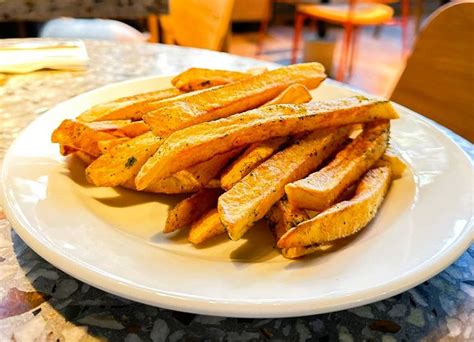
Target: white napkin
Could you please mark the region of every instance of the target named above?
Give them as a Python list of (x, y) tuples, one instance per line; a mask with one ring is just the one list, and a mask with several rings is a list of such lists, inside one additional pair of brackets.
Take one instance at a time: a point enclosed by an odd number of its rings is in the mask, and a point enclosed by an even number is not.
[(6, 39), (0, 40), (0, 72), (7, 73), (26, 73), (45, 68), (52, 69), (81, 70), (85, 68), (89, 59), (87, 53), (84, 43), (79, 40), (72, 40), (50, 39), (32, 38), (34, 39)]

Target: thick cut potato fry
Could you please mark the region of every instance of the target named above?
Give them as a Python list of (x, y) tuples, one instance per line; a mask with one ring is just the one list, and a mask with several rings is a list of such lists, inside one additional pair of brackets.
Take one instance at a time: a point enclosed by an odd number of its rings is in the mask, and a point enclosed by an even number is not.
[(171, 82), (175, 87), (182, 91), (186, 91), (186, 92), (203, 89), (215, 86), (227, 84), (242, 79), (251, 77), (251, 75), (246, 73), (233, 71), (219, 70), (200, 68), (191, 68), (176, 76)]
[(215, 208), (210, 210), (192, 224), (189, 233), (188, 237), (188, 241), (195, 245), (200, 244), (205, 241), (212, 237), (225, 233), (225, 229), (220, 220), (218, 211)]
[(293, 65), (274, 70), (255, 76), (225, 85), (215, 89), (206, 90), (192, 96), (187, 97), (185, 101), (176, 100), (170, 101), (168, 105), (146, 114), (143, 118), (155, 134), (164, 137), (175, 131), (200, 123), (222, 118), (260, 106), (275, 97), (290, 85), (298, 83), (306, 86), (311, 89), (317, 87), (326, 77), (323, 66), (318, 63), (309, 63), (305, 64)]
[(73, 155), (82, 161), (86, 165), (90, 165), (95, 159), (94, 157), (87, 153), (82, 151), (76, 151)]
[(108, 121), (87, 122), (83, 122), (83, 124), (92, 129), (96, 131), (104, 131), (109, 132), (117, 130), (133, 122), (130, 120), (106, 120)]
[(382, 155), (386, 149), (389, 137), (389, 122), (385, 121), (368, 123), (361, 134), (353, 141), (335, 156), (335, 157), (327, 166), (303, 179), (287, 185), (285, 189), (289, 202), (296, 207), (321, 211), (331, 206), (336, 200), (349, 186), (357, 181)]
[(98, 186), (117, 186), (123, 184), (130, 179), (134, 178), (142, 166), (156, 151), (162, 142), (162, 139), (153, 135), (152, 131), (131, 139), (127, 142), (118, 145), (113, 148), (107, 153), (102, 155), (90, 165), (86, 170), (86, 177), (89, 182)]
[(265, 104), (265, 105), (286, 104), (296, 104), (307, 103), (311, 101), (312, 97), (308, 89), (304, 85), (298, 84), (293, 84), (287, 88), (281, 93), (276, 97)]
[[(186, 170), (183, 170), (164, 179), (161, 179), (151, 184), (146, 188), (141, 191), (153, 193), (174, 194), (192, 193), (199, 191), (203, 187), (201, 183), (197, 181), (193, 174)], [(129, 189), (136, 190), (134, 179), (132, 177), (120, 186), (122, 186)]]
[(119, 128), (118, 131), (122, 132), (124, 135), (130, 138), (133, 138), (140, 135), (144, 134), (150, 130), (149, 126), (143, 121), (139, 120), (141, 121), (135, 121), (123, 126), (123, 127)]
[(178, 203), (174, 208), (169, 211), (164, 230), (166, 234), (185, 227), (189, 225), (210, 209), (216, 206), (218, 196), (221, 194), (221, 190), (217, 189), (203, 189), (198, 192)]
[(142, 118), (143, 114), (150, 110), (156, 109), (156, 102), (174, 97), (184, 93), (179, 90), (174, 88), (171, 88), (122, 98), (112, 101), (94, 106), (77, 117), (77, 120), (85, 122), (112, 120), (125, 120), (123, 119), (139, 120)]
[[(269, 226), (273, 233), (276, 243), (288, 230), (309, 219), (309, 215), (304, 210), (294, 207), (286, 199), (282, 199), (274, 205), (266, 216), (269, 222)], [(316, 244), (315, 245), (295, 247), (281, 249), (281, 252), (284, 257), (290, 259), (296, 259), (312, 253), (325, 251), (330, 249), (334, 246), (331, 244), (322, 245)]]
[(254, 169), (256, 167), (273, 155), (282, 145), (286, 143), (288, 139), (285, 137), (278, 137), (259, 143), (253, 144), (238, 158), (227, 168), (223, 172), (221, 176), (221, 187), (226, 190), (228, 190)]
[(390, 185), (391, 179), (391, 171), (389, 166), (385, 166), (369, 170), (360, 182), (356, 190), (356, 194), (351, 200), (338, 203), (311, 219), (300, 224), (283, 235), (278, 242), (277, 246), (280, 248), (288, 248), (329, 242), (352, 235), (364, 228), (374, 217), (386, 194)]
[(269, 227), (272, 232), (276, 241), (277, 241), (291, 228), (309, 219), (309, 215), (303, 210), (295, 207), (290, 204), (286, 199), (281, 199), (273, 205), (269, 212), (267, 213), (266, 217), (269, 223)]
[(101, 156), (101, 152), (98, 146), (98, 142), (102, 140), (116, 139), (116, 136), (106, 132), (97, 131), (80, 122), (69, 120), (64, 120), (52, 133), (51, 141), (54, 143), (58, 143), (62, 145), (66, 145), (87, 153), (95, 157)]
[(67, 145), (60, 145), (60, 154), (64, 156), (66, 156), (78, 151), (79, 150), (75, 148)]
[(378, 167), (388, 165), (391, 167), (392, 173), (392, 179), (397, 179), (402, 177), (407, 167), (406, 163), (405, 163), (393, 148), (388, 147), (383, 155), (374, 165), (374, 167)]
[(98, 147), (102, 154), (108, 153), (111, 149), (118, 145), (128, 141), (131, 139), (127, 137), (122, 137), (124, 138), (119, 138), (107, 140), (103, 140), (98, 142)]
[[(227, 190), (244, 177), (252, 170), (276, 152), (283, 144), (287, 142), (287, 138), (283, 137), (278, 137), (261, 142), (253, 144), (236, 160), (225, 170), (221, 176), (221, 184), (222, 188)], [(311, 95), (306, 87), (299, 84), (296, 84), (289, 87), (278, 96), (264, 105), (264, 106), (276, 104), (297, 104), (309, 102), (312, 98)]]
[(231, 240), (238, 240), (256, 222), (265, 216), (270, 209), (284, 194), (284, 186), (289, 183), (305, 176), (316, 169), (347, 137), (350, 127), (341, 127), (341, 128), (321, 130), (313, 132), (299, 140), (284, 150), (276, 154), (256, 168), (218, 199), (218, 209), (221, 220)]
[(322, 101), (297, 105), (273, 105), (239, 114), (227, 118), (201, 124), (178, 131), (169, 136), (160, 148), (145, 164), (136, 178), (137, 189), (142, 189), (156, 179), (164, 178), (178, 171), (208, 159), (213, 155), (225, 152), (237, 147), (279, 136), (285, 136), (327, 127), (331, 127), (371, 121), (378, 119), (397, 119), (398, 115), (389, 102), (357, 96), (343, 99), (328, 101)]

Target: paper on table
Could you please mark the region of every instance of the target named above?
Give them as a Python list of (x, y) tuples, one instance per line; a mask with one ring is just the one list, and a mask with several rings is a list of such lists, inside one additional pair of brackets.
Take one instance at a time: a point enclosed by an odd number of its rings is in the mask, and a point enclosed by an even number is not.
[(42, 39), (10, 39), (0, 40), (0, 72), (9, 73), (26, 73), (45, 68), (54, 69), (79, 70), (84, 69), (88, 61), (87, 51), (83, 42), (78, 40)]

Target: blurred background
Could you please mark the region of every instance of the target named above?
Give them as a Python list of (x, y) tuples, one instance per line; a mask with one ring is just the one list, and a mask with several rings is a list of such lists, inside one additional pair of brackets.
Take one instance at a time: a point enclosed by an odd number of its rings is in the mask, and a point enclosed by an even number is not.
[(224, 51), (239, 55), (257, 58), (284, 64), (305, 61), (318, 61), (324, 64), (332, 77), (374, 94), (387, 96), (392, 92), (409, 56), (416, 38), (425, 19), (446, 1), (436, 0), (353, 0), (349, 1), (333, 0), (302, 1), (296, 0), (116, 0), (0, 0), (0, 38), (57, 37), (109, 40), (124, 42), (148, 41)]

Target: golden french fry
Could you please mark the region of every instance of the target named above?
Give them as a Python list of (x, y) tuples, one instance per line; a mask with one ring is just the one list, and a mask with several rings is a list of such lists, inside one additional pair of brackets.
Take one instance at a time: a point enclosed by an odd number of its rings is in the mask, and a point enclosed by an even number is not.
[(378, 167), (386, 165), (390, 165), (392, 172), (392, 178), (397, 179), (402, 177), (407, 167), (406, 163), (405, 163), (393, 148), (388, 147), (385, 152), (382, 156), (374, 165), (374, 167)]
[[(172, 194), (176, 194), (191, 193), (199, 191), (202, 187), (201, 183), (197, 181), (193, 174), (192, 174), (186, 170), (183, 170), (166, 178), (158, 180), (158, 181), (151, 184), (146, 188), (142, 191), (146, 192), (155, 193)], [(120, 185), (129, 189), (136, 190), (134, 179), (132, 178)]]
[(249, 173), (256, 167), (273, 155), (288, 139), (285, 137), (279, 137), (270, 139), (260, 143), (253, 144), (238, 158), (227, 168), (223, 172), (221, 176), (221, 187), (226, 190), (228, 190)]
[(386, 166), (381, 167), (369, 170), (360, 182), (356, 190), (356, 194), (351, 200), (338, 203), (311, 219), (302, 223), (286, 232), (279, 240), (277, 246), (280, 248), (286, 248), (311, 245), (329, 242), (352, 235), (364, 228), (374, 217), (386, 194), (391, 182), (391, 172), (390, 167)]
[(266, 72), (262, 74), (224, 85), (216, 89), (210, 89), (188, 97), (184, 101), (177, 99), (169, 101), (167, 105), (144, 115), (143, 119), (148, 124), (156, 135), (164, 137), (175, 131), (200, 123), (222, 118), (257, 107), (274, 98), (286, 88), (293, 84), (300, 83), (312, 89), (318, 86), (326, 77), (323, 66), (318, 63), (309, 63), (305, 64), (293, 65)]
[(90, 165), (95, 159), (93, 156), (85, 152), (81, 151), (76, 151), (73, 155), (80, 159), (83, 162), (87, 165)]
[(357, 181), (383, 154), (388, 144), (390, 126), (388, 121), (380, 121), (368, 123), (361, 134), (340, 152), (336, 156), (327, 166), (303, 179), (297, 181), (286, 185), (285, 189), (289, 202), (296, 207), (321, 211), (331, 206), (336, 200), (349, 186)]
[(102, 154), (108, 153), (111, 149), (118, 145), (128, 141), (131, 139), (127, 137), (122, 137), (124, 138), (119, 138), (107, 140), (103, 140), (98, 142), (98, 147)]
[(256, 222), (265, 216), (270, 209), (284, 194), (284, 186), (289, 183), (305, 176), (316, 169), (347, 137), (350, 127), (346, 126), (334, 129), (319, 130), (311, 133), (275, 155), (260, 165), (220, 197), (218, 201), (218, 209), (221, 220), (231, 240), (238, 240)]
[(70, 120), (65, 120), (52, 132), (51, 140), (53, 143), (57, 143), (68, 146), (87, 153), (95, 157), (102, 155), (97, 143), (102, 140), (116, 139), (115, 135), (105, 132), (97, 131), (79, 122)]
[(174, 208), (169, 211), (164, 230), (165, 233), (169, 233), (187, 226), (196, 220), (203, 214), (216, 205), (217, 199), (221, 192), (219, 189), (203, 189), (198, 192), (178, 203)]
[(306, 220), (310, 219), (308, 215), (304, 210), (294, 207), (285, 199), (279, 199), (271, 208), (267, 214), (266, 217), (269, 223), (269, 227), (273, 234), (276, 242), (277, 241), (291, 228)]
[(216, 178), (212, 178), (205, 186), (207, 188), (221, 188), (221, 186), (220, 179)]
[(206, 240), (212, 237), (225, 233), (225, 229), (220, 220), (218, 211), (214, 208), (207, 212), (196, 221), (192, 223), (189, 233), (188, 237), (188, 241), (195, 245), (200, 244)]
[[(309, 219), (309, 215), (304, 210), (294, 207), (285, 199), (281, 199), (274, 205), (266, 216), (269, 223), (269, 226), (274, 236), (276, 243), (288, 230)], [(324, 244), (326, 245), (315, 244), (315, 245), (295, 247), (281, 249), (281, 252), (284, 257), (290, 259), (295, 259), (313, 253), (326, 251), (332, 248), (334, 244)]]
[(142, 166), (156, 151), (162, 142), (162, 138), (154, 136), (152, 132), (149, 132), (131, 139), (126, 143), (117, 145), (94, 161), (86, 170), (86, 177), (89, 182), (98, 186), (117, 186), (123, 184), (129, 180), (134, 178)]
[[(233, 156), (239, 153), (242, 149), (235, 149), (223, 154), (217, 155), (209, 160), (193, 166), (185, 170), (180, 171), (170, 176), (152, 183), (142, 191), (158, 193), (174, 194), (195, 192), (203, 188), (220, 188), (214, 185), (209, 186), (209, 182), (217, 175)], [(129, 188), (136, 189), (133, 179), (130, 179), (125, 185)]]
[(171, 82), (174, 86), (182, 91), (190, 91), (199, 90), (215, 86), (222, 85), (237, 81), (244, 78), (248, 78), (252, 75), (245, 73), (233, 71), (219, 70), (200, 68), (191, 68), (176, 76)]
[(125, 119), (140, 120), (145, 112), (156, 109), (156, 103), (159, 101), (171, 98), (183, 94), (179, 89), (172, 88), (156, 91), (122, 98), (94, 106), (77, 117), (77, 120), (85, 122), (112, 120), (121, 120)]
[(146, 133), (150, 131), (150, 130), (149, 126), (142, 121), (138, 121), (130, 122), (129, 124), (125, 125), (118, 129), (118, 131), (122, 132), (124, 135), (130, 138), (134, 138), (135, 137)]
[(314, 102), (306, 104), (294, 105), (278, 105), (268, 106), (232, 116), (227, 118), (204, 123), (180, 130), (170, 135), (159, 149), (144, 165), (137, 176), (136, 183), (138, 189), (142, 189), (156, 179), (164, 178), (176, 172), (208, 159), (213, 155), (225, 152), (237, 147), (268, 139), (274, 137), (290, 135), (322, 128), (339, 126), (382, 119), (397, 119), (398, 115), (389, 102), (375, 99), (370, 99), (360, 96), (356, 96), (338, 100)]
[(265, 105), (286, 104), (296, 104), (307, 103), (311, 101), (312, 97), (308, 89), (304, 85), (298, 84), (293, 84), (287, 88), (281, 93), (276, 97), (265, 104)]
[(64, 156), (66, 156), (78, 151), (79, 150), (75, 148), (67, 145), (60, 145), (60, 154)]
[(327, 244), (318, 244), (307, 246), (301, 246), (297, 247), (285, 248), (281, 249), (281, 252), (284, 257), (290, 259), (295, 259), (311, 254), (318, 252), (324, 252), (332, 249), (335, 247), (335, 243), (329, 243)]
[(132, 123), (132, 121), (130, 120), (107, 120), (107, 121), (85, 122), (80, 122), (83, 124), (92, 129), (96, 131), (105, 131), (110, 133)]
[[(236, 160), (225, 170), (223, 172), (221, 176), (221, 184), (222, 188), (227, 190), (244, 177), (252, 170), (276, 152), (287, 141), (287, 137), (279, 137), (253, 144)], [(306, 87), (298, 83), (287, 88), (278, 96), (264, 105), (264, 106), (277, 104), (296, 104), (309, 102), (311, 99), (311, 95)]]

